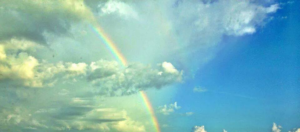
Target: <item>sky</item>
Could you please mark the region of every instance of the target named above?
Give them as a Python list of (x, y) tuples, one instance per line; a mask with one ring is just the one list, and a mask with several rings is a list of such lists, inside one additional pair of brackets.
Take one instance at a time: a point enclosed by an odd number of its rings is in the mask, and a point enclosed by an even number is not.
[(41, 1), (21, 0), (0, 0), (0, 131), (7, 132), (38, 132), (42, 131), (65, 132), (201, 132), (300, 132), (300, 72), (299, 68), (300, 62), (300, 2), (296, 0), (168, 0), (161, 1), (145, 0), (45, 0)]

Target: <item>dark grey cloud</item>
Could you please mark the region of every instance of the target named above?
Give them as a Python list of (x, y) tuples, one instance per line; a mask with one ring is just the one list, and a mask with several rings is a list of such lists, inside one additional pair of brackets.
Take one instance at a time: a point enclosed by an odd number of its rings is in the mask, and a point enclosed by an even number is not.
[(73, 22), (78, 22), (83, 20), (89, 17), (89, 12), (82, 1), (72, 1), (68, 0), (64, 1), (60, 0), (53, 0), (55, 1), (48, 0), (41, 2), (35, 1), (31, 1), (21, 0), (23, 1), (15, 0), (11, 0), (9, 1), (0, 1), (0, 29), (1, 27), (0, 36), (0, 41), (10, 40), (11, 38), (25, 39), (38, 42), (39, 43), (46, 44), (47, 42), (44, 34), (47, 33), (55, 34), (57, 36), (65, 35)]

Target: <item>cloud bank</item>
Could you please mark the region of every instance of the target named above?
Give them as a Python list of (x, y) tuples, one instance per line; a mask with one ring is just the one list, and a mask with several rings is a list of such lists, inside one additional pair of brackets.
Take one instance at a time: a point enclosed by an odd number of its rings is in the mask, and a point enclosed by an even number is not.
[[(270, 15), (280, 9), (277, 4), (270, 3), (265, 5), (254, 2), (234, 0), (224, 1), (180, 1), (174, 0), (158, 1), (124, 1), (112, 0), (108, 1), (102, 0), (46, 0), (42, 1), (20, 0), (11, 0), (7, 1), (0, 1), (0, 104), (0, 131), (70, 131), (148, 131), (144, 124), (128, 116), (127, 111), (108, 107), (103, 102), (115, 96), (131, 95), (143, 90), (154, 88), (159, 88), (183, 81), (183, 69), (192, 70), (212, 58), (217, 45), (221, 41), (223, 36), (237, 37), (254, 33), (258, 31), (260, 27), (270, 20)], [(130, 63), (127, 67), (123, 67), (118, 63), (98, 36), (90, 29), (99, 25), (103, 28)], [(162, 114), (168, 114), (180, 108), (176, 103), (162, 107)], [(196, 127), (201, 131), (206, 131), (201, 127)], [(193, 113), (185, 113), (189, 116)]]

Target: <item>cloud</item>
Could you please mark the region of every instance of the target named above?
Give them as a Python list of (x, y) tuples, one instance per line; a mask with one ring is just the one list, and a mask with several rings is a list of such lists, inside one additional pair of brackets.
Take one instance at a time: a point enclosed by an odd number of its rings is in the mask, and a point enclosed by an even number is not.
[[(107, 32), (127, 58), (141, 61), (154, 59), (157, 60), (166, 58), (177, 62), (185, 67), (187, 72), (195, 70), (213, 58), (215, 54), (218, 45), (224, 36), (237, 37), (252, 34), (258, 31), (272, 18), (271, 16), (280, 8), (278, 4), (269, 2), (268, 4), (261, 2), (254, 2), (249, 0), (243, 1), (236, 0), (222, 1), (213, 1), (207, 2), (203, 0), (182, 1), (170, 0), (157, 2), (151, 1), (144, 1), (136, 2), (131, 0), (127, 1), (113, 0), (115, 1), (98, 1), (94, 0), (85, 2), (94, 11), (101, 27)], [(145, 44), (148, 47), (145, 49)]]
[[(106, 106), (104, 102), (116, 96), (132, 95), (139, 91), (154, 88), (160, 89), (167, 85), (171, 85), (183, 81), (183, 73), (182, 68), (193, 71), (193, 68), (205, 63), (213, 57), (216, 46), (221, 41), (223, 36), (230, 36), (237, 37), (257, 32), (261, 26), (269, 20), (269, 16), (280, 8), (277, 4), (261, 4), (248, 1), (231, 0), (227, 1), (179, 1), (175, 0), (159, 1), (125, 1), (115, 0), (103, 1), (91, 0), (87, 1), (79, 0), (44, 0), (43, 2), (26, 0), (11, 0), (0, 2), (0, 61), (0, 131), (77, 131), (81, 130), (92, 131), (147, 131), (145, 123), (128, 116), (127, 111)], [(126, 68), (122, 67), (115, 59), (102, 41), (90, 28), (97, 25), (102, 28), (123, 54), (130, 64)], [(167, 115), (181, 108), (175, 103), (161, 107), (161, 113)], [(188, 111), (185, 115), (190, 115), (193, 113)], [(124, 104), (123, 99), (117, 104)]]
[(26, 39), (43, 43), (46, 43), (46, 39), (44, 36), (44, 32), (52, 33), (57, 35), (61, 35), (66, 34), (68, 30), (71, 22), (75, 22), (92, 19), (92, 15), (88, 8), (85, 7), (84, 1), (78, 0), (47, 0), (42, 2), (34, 1), (29, 1), (25, 0), (21, 1), (17, 0), (12, 0), (8, 1), (0, 1), (0, 15), (2, 19), (0, 21), (1, 28), (0, 35), (0, 41), (6, 40), (10, 40), (12, 38), (26, 38)]
[(157, 65), (156, 69), (152, 69), (152, 67), (137, 63), (129, 65), (128, 67), (124, 69), (115, 61), (107, 61), (101, 60), (89, 63), (79, 62), (80, 63), (66, 62), (50, 63), (44, 60), (40, 61), (30, 54), (44, 47), (39, 47), (39, 45), (33, 42), (25, 40), (15, 40), (13, 39), (0, 46), (0, 58), (1, 56), (0, 65), (0, 81), (5, 81), (1, 84), (7, 83), (8, 80), (19, 86), (34, 87), (40, 87), (53, 86), (58, 80), (73, 81), (77, 81), (78, 78), (85, 78), (83, 81), (90, 83), (99, 88), (98, 92), (108, 95), (122, 95), (134, 93), (138, 91), (153, 87), (160, 88), (166, 85), (181, 81), (182, 72), (177, 71), (171, 63), (167, 62)]
[[(41, 130), (61, 131), (72, 130), (79, 130), (102, 131), (106, 131), (110, 132), (119, 131), (128, 131), (145, 132), (144, 126), (140, 123), (131, 119), (127, 115), (125, 111), (118, 111), (114, 110), (106, 111), (97, 111), (97, 109), (89, 109), (89, 112), (85, 112), (76, 114), (76, 116), (71, 118), (66, 116), (65, 113), (61, 113), (59, 118), (48, 118), (58, 111), (61, 112), (66, 112), (58, 109), (50, 110), (42, 110), (38, 113), (30, 113), (29, 115), (27, 109), (23, 108), (17, 108), (12, 111), (2, 111), (1, 114), (2, 119), (1, 124), (6, 126), (8, 130), (14, 130), (16, 131), (21, 129), (22, 130), (30, 128), (32, 129)], [(74, 107), (71, 113), (74, 113), (74, 110), (80, 111), (78, 108)], [(11, 127), (16, 125), (18, 127)], [(1, 127), (4, 128), (6, 127)], [(6, 129), (1, 129), (4, 130)]]
[(300, 128), (296, 129), (298, 128), (295, 129), (291, 131), (288, 132), (300, 132)]
[[(281, 126), (276, 124), (277, 123), (273, 123), (272, 132), (281, 132), (281, 128), (283, 128)], [(204, 126), (196, 126), (192, 129), (195, 130), (192, 132), (206, 132), (204, 128)], [(296, 129), (298, 128), (294, 129), (288, 132), (299, 132), (300, 130), (300, 128)], [(223, 131), (223, 132), (227, 132), (224, 128)]]
[(186, 112), (185, 114), (186, 116), (190, 116), (194, 114), (193, 112)]
[(138, 92), (140, 90), (145, 90), (148, 88), (154, 87), (156, 88), (160, 88), (166, 85), (181, 81), (182, 72), (171, 72), (171, 73), (164, 68), (162, 64), (157, 65), (157, 69), (152, 69), (151, 66), (147, 66), (140, 64), (135, 64), (129, 65), (127, 68), (111, 76), (109, 76), (105, 78), (97, 78), (92, 81), (92, 82), (95, 86), (100, 88), (94, 90), (98, 92), (96, 93), (112, 96), (127, 95)]
[(193, 91), (196, 92), (200, 92), (200, 93), (208, 91), (207, 90), (207, 89), (200, 87), (194, 87)]
[[(33, 50), (35, 50), (33, 49), (37, 44), (33, 42), (24, 40), (18, 40), (12, 39), (11, 41), (3, 42), (0, 45), (0, 84), (5, 83), (12, 81), (18, 85), (23, 85), (27, 86), (34, 85), (34, 86), (39, 85), (39, 82), (37, 82), (33, 81), (35, 76), (34, 72), (34, 68), (39, 65), (39, 61), (34, 57), (27, 53), (29, 52)], [(37, 49), (38, 49), (38, 45), (37, 47), (35, 49)], [(28, 52), (24, 52), (24, 51), (28, 51)]]
[(0, 110), (1, 124), (0, 130), (7, 131), (27, 131), (31, 130), (42, 131), (56, 131), (79, 130), (104, 131), (134, 131), (141, 132), (146, 131), (144, 124), (130, 118), (125, 111), (117, 110), (97, 111), (106, 108), (97, 104), (103, 104), (102, 97), (129, 95), (151, 88), (158, 88), (178, 82), (182, 81), (182, 71), (178, 71), (171, 63), (165, 62), (153, 66), (140, 63), (133, 63), (124, 68), (118, 62), (114, 61), (101, 60), (89, 62), (66, 62), (62, 61), (56, 62), (50, 62), (35, 56), (38, 50), (47, 48), (32, 41), (21, 39), (13, 39), (9, 41), (4, 41), (0, 45), (0, 84), (1, 86), (0, 93), (1, 112)]
[(136, 11), (129, 5), (124, 2), (118, 1), (108, 1), (104, 4), (100, 4), (99, 3), (98, 8), (100, 8), (100, 10), (99, 14), (103, 16), (107, 15), (116, 14), (120, 15), (122, 17), (129, 17), (137, 19), (138, 17), (138, 15)]
[(273, 123), (272, 132), (280, 132), (281, 130), (281, 126), (278, 125), (277, 127), (276, 123)]
[(182, 71), (178, 71), (171, 63), (165, 62), (153, 66), (140, 63), (133, 63), (124, 68), (116, 61), (101, 60), (90, 62), (66, 62), (62, 61), (56, 62), (51, 62), (34, 56), (38, 50), (46, 48), (32, 41), (14, 39), (0, 43), (0, 84), (1, 86), (0, 93), (1, 112), (0, 110), (1, 123), (0, 130), (7, 131), (27, 131), (31, 130), (42, 131), (55, 131), (80, 130), (103, 131), (134, 131), (141, 132), (146, 131), (145, 125), (129, 117), (126, 111), (116, 110), (111, 110), (103, 111), (106, 107), (97, 104), (103, 104), (103, 99), (98, 99), (103, 97), (128, 95), (137, 93), (137, 92), (151, 88), (161, 88), (166, 85), (170, 85), (177, 82), (181, 82), (182, 75)]
[(176, 110), (180, 109), (181, 107), (177, 105), (177, 102), (174, 102), (174, 104), (172, 104), (161, 106), (159, 108), (159, 113), (162, 113), (164, 115), (169, 115), (175, 111)]
[(205, 126), (196, 126), (195, 125), (194, 130), (193, 132), (207, 132), (204, 127)]

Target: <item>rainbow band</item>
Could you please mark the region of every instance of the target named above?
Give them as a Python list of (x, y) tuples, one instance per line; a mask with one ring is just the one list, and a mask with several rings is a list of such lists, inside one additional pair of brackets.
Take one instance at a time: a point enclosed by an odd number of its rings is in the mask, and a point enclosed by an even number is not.
[[(127, 66), (127, 62), (125, 58), (122, 54), (118, 49), (117, 47), (109, 37), (100, 26), (95, 27), (93, 26), (90, 27), (98, 34), (98, 36), (106, 46), (111, 52), (117, 60), (121, 63), (123, 67), (125, 67)], [(156, 130), (156, 132), (161, 132), (160, 129), (158, 122), (153, 109), (151, 103), (148, 98), (145, 92), (144, 91), (140, 91), (140, 94), (147, 108), (151, 115), (152, 120)]]
[(152, 119), (153, 122), (156, 130), (156, 132), (160, 132), (160, 130), (158, 122), (153, 109), (151, 103), (148, 98), (145, 92), (144, 91), (140, 91), (140, 94), (143, 99), (143, 100), (145, 103), (145, 104), (151, 115)]
[(111, 52), (114, 56), (123, 66), (124, 67), (128, 66), (127, 65), (127, 62), (125, 58), (122, 54), (118, 49), (117, 47), (109, 37), (100, 26), (94, 27), (92, 25), (92, 29), (97, 33), (100, 40), (102, 40), (102, 41)]

